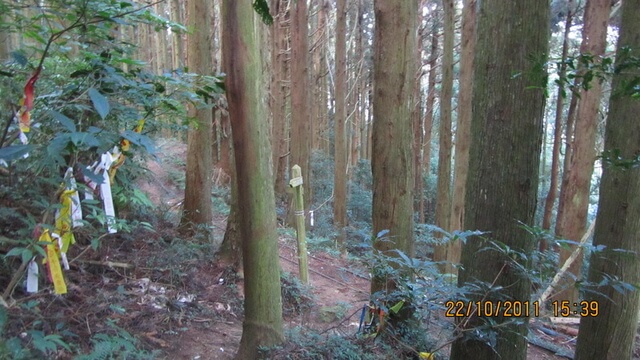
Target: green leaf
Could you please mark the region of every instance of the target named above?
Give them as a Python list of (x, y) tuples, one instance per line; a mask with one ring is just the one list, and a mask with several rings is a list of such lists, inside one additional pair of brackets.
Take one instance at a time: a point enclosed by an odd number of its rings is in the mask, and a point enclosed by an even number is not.
[(15, 51), (11, 53), (11, 55), (15, 62), (22, 66), (26, 66), (28, 64), (28, 60), (26, 56), (21, 52), (17, 51)]
[(107, 98), (94, 88), (90, 88), (88, 92), (95, 109), (103, 120), (104, 120), (110, 111), (110, 107)]
[(22, 261), (23, 263), (27, 263), (33, 258), (33, 254), (31, 250), (28, 248), (23, 248), (22, 254), (21, 255)]
[(84, 144), (90, 147), (99, 147), (100, 145), (100, 141), (93, 135), (89, 133), (83, 132), (75, 132), (70, 134), (70, 140), (77, 146)]
[(66, 116), (56, 111), (52, 110), (48, 111), (52, 116), (52, 117), (61, 123), (61, 125), (71, 132), (76, 132), (76, 127), (73, 121)]
[(404, 300), (401, 300), (389, 309), (392, 313), (396, 314), (400, 311), (404, 304)]
[(253, 4), (253, 7), (256, 12), (261, 18), (264, 24), (269, 25), (273, 24), (273, 18), (269, 12), (269, 8), (266, 0), (255, 0)]
[(7, 162), (15, 160), (20, 158), (29, 152), (33, 147), (32, 145), (13, 145), (4, 148), (0, 148), (0, 160)]
[(122, 134), (123, 137), (128, 140), (135, 145), (142, 146), (151, 154), (155, 153), (155, 148), (152, 140), (148, 136), (129, 130), (125, 130)]
[(92, 171), (83, 166), (81, 169), (84, 176), (88, 178), (92, 181), (97, 184), (101, 184), (104, 180), (104, 178), (102, 174), (96, 174)]
[(21, 256), (22, 252), (26, 249), (22, 247), (17, 247), (10, 250), (10, 251), (5, 254), (5, 257), (16, 256)]

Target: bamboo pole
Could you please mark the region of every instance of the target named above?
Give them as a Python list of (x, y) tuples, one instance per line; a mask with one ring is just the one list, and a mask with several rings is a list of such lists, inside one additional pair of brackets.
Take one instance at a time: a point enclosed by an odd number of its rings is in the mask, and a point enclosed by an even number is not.
[(304, 190), (302, 186), (303, 182), (301, 167), (297, 164), (292, 167), (292, 175), (289, 184), (293, 189), (294, 193), (294, 216), (296, 220), (297, 243), (298, 247), (299, 269), (299, 276), (302, 283), (308, 284), (308, 266), (305, 229), (305, 216), (303, 196)]

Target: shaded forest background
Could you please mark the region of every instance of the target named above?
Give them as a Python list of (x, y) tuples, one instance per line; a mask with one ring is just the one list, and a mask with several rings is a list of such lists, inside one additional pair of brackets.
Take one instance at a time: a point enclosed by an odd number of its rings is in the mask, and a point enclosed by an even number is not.
[[(4, 307), (32, 304), (21, 285), (32, 264), (76, 243), (85, 251), (96, 251), (114, 237), (158, 229), (216, 254), (216, 262), (244, 275), (245, 325), (238, 358), (254, 358), (258, 347), (283, 342), (280, 273), (278, 266), (278, 236), (304, 215), (308, 242), (345, 259), (353, 259), (371, 273), (372, 307), (387, 310), (400, 301), (406, 304), (396, 320), (384, 319), (398, 330), (416, 326), (408, 321), (424, 304), (451, 299), (496, 303), (501, 300), (540, 301), (542, 310), (560, 318), (565, 311), (580, 313), (582, 301), (599, 302), (598, 311), (612, 314), (599, 324), (589, 315), (581, 326), (576, 359), (633, 355), (638, 312), (638, 283), (637, 198), (631, 190), (637, 182), (637, 132), (629, 120), (637, 109), (638, 28), (623, 23), (640, 12), (632, 1), (558, 0), (511, 9), (507, 1), (411, 1), (330, 0), (252, 2), (177, 0), (144, 3), (129, 1), (56, 0), (39, 3), (1, 1), (0, 72), (2, 100), (0, 155), (0, 248), (4, 254), (0, 270)], [(445, 343), (454, 359), (482, 352), (484, 358), (526, 358), (526, 321), (498, 318), (498, 330), (465, 316)], [(187, 144), (185, 172), (172, 174), (184, 188), (184, 199), (157, 209), (138, 185), (154, 176), (145, 169), (163, 138)], [(27, 340), (4, 341), (0, 354), (41, 343), (25, 353), (44, 356), (71, 351), (62, 333), (34, 326)], [(59, 220), (72, 185), (100, 200), (108, 176), (116, 215), (110, 215), (102, 201), (83, 198), (83, 227)], [(304, 182), (304, 213), (293, 211), (289, 184), (293, 164), (301, 165)], [(54, 250), (41, 235), (63, 231), (60, 249)], [(480, 189), (500, 188), (494, 204), (482, 203)], [(107, 151), (115, 165), (103, 176), (96, 167)], [(591, 351), (598, 340), (625, 342), (614, 351), (608, 343), (600, 353)], [(444, 346), (411, 347), (410, 356), (422, 356)], [(496, 79), (519, 86), (516, 93), (501, 92)], [(501, 38), (486, 29), (508, 29), (510, 23), (519, 28)], [(48, 289), (49, 264), (40, 270), (40, 285)], [(213, 220), (221, 213), (228, 217), (222, 235)], [(422, 294), (440, 285), (447, 290), (428, 300)], [(504, 345), (511, 335), (521, 342), (512, 353)], [(602, 196), (607, 183), (611, 194), (623, 188), (627, 197)], [(605, 183), (606, 166), (623, 173)], [(503, 120), (503, 128), (483, 122), (482, 118)], [(510, 193), (507, 185), (523, 177), (518, 190)], [(506, 263), (524, 271), (504, 274)], [(627, 319), (624, 332), (610, 324)], [(622, 28), (632, 35), (619, 44)], [(597, 213), (610, 198), (609, 213)], [(496, 269), (483, 271), (483, 264), (498, 264)], [(500, 14), (491, 26), (488, 12)], [(500, 103), (502, 112), (491, 108), (491, 102)], [(413, 332), (402, 340), (416, 342)], [(510, 134), (503, 147), (500, 134)], [(493, 44), (506, 44), (502, 53)]]

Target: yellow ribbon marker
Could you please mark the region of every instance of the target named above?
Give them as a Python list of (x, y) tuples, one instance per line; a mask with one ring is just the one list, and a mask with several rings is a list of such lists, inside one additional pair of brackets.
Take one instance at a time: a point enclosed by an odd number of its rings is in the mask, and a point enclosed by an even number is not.
[(60, 202), (62, 206), (57, 213), (55, 223), (56, 232), (61, 238), (60, 254), (65, 268), (68, 270), (68, 263), (66, 258), (66, 254), (70, 245), (75, 243), (75, 239), (72, 230), (72, 225), (73, 221), (72, 216), (73, 208), (73, 196), (78, 192), (74, 189), (70, 189), (63, 191), (60, 197)]
[[(130, 141), (126, 139), (122, 139), (120, 143), (119, 149), (118, 151), (117, 145), (114, 150), (114, 155), (117, 156), (111, 166), (109, 170), (109, 176), (112, 184), (118, 168), (123, 164), (126, 158), (125, 153), (129, 151), (130, 147)], [(133, 131), (140, 134), (144, 126), (145, 120), (141, 119)]]
[(58, 256), (59, 250), (57, 242), (53, 240), (48, 230), (44, 230), (44, 231), (39, 238), (39, 241), (46, 242), (46, 256), (45, 261), (49, 272), (49, 276), (54, 286), (54, 292), (57, 294), (67, 294), (67, 287), (63, 276), (61, 267)]

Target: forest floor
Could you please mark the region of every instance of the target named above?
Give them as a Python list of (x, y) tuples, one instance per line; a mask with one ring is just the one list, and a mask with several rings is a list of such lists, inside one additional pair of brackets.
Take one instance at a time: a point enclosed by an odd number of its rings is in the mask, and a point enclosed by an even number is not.
[[(212, 254), (216, 245), (204, 244), (196, 239), (181, 239), (174, 229), (182, 196), (185, 147), (176, 141), (159, 141), (158, 157), (145, 164), (153, 175), (138, 183), (162, 215), (155, 215), (156, 231), (138, 230), (131, 233), (106, 236), (97, 251), (92, 251), (79, 235), (79, 244), (70, 251), (71, 270), (66, 272), (69, 292), (66, 296), (53, 296), (47, 291), (29, 296), (16, 292), (13, 299), (22, 304), (40, 300), (37, 313), (24, 306), (14, 307), (9, 311), (10, 320), (18, 320), (23, 328), (43, 319), (64, 317), (69, 332), (76, 334), (79, 346), (86, 353), (91, 344), (96, 345), (95, 335), (122, 336), (118, 329), (123, 329), (137, 339), (142, 349), (156, 349), (158, 359), (232, 359), (238, 347), (242, 331), (242, 277), (220, 265)], [(353, 338), (358, 329), (360, 310), (368, 300), (369, 282), (366, 266), (353, 259), (320, 250), (311, 251), (309, 261), (311, 287), (301, 286), (296, 280), (298, 270), (293, 231), (280, 228), (280, 265), (288, 275), (283, 277), (283, 304), (286, 329), (311, 328), (322, 336), (337, 334)], [(536, 320), (532, 328), (537, 337), (571, 354), (575, 338), (562, 333), (547, 335), (547, 326)], [(429, 333), (440, 344), (446, 343), (453, 321), (435, 313)], [(528, 359), (566, 359), (535, 345), (529, 344)], [(226, 215), (217, 212), (214, 219), (214, 239), (221, 241), (225, 227)], [(305, 359), (304, 352), (286, 347), (294, 359)], [(437, 352), (444, 358), (448, 358), (448, 345)], [(57, 358), (70, 358), (68, 353)], [(304, 330), (297, 335), (305, 337)]]

